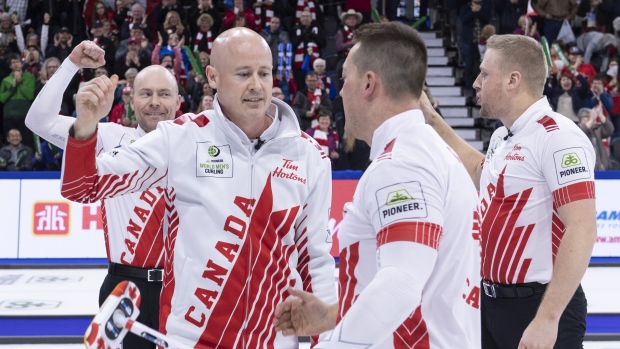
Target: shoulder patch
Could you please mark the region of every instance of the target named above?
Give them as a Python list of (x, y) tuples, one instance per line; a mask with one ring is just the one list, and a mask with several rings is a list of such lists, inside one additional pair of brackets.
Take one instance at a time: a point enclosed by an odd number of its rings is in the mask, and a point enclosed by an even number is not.
[(545, 129), (547, 132), (551, 132), (560, 129), (555, 121), (555, 120), (550, 117), (546, 115), (545, 116), (538, 120), (537, 119), (537, 123), (541, 124)]
[(183, 114), (177, 118), (172, 122), (175, 124), (182, 125), (189, 122), (193, 122), (197, 124), (199, 128), (200, 127), (203, 127), (207, 125), (210, 121), (204, 114), (200, 114), (194, 118), (192, 118), (193, 114)]
[(319, 151), (321, 155), (321, 159), (327, 158), (327, 156), (323, 150), (323, 149), (318, 143), (315, 139), (306, 133), (302, 131), (301, 132), (301, 137), (305, 139), (311, 144)]

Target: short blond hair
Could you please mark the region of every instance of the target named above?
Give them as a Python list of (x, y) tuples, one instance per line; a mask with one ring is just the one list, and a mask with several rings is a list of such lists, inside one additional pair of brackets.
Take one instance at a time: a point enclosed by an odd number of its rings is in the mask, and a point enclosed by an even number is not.
[(522, 79), (528, 88), (528, 92), (534, 96), (542, 95), (548, 72), (544, 54), (541, 45), (535, 40), (527, 36), (521, 35), (494, 35), (488, 39), (487, 44), (488, 50), (495, 50), (498, 54), (498, 60), (500, 69), (505, 72), (514, 71), (521, 73)]

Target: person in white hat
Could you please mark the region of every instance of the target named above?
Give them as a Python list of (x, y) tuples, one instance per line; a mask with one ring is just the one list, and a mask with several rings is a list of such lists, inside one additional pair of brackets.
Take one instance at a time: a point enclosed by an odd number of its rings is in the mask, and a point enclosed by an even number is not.
[(340, 60), (344, 60), (353, 46), (353, 34), (361, 22), (362, 20), (362, 14), (350, 8), (348, 11), (342, 13), (340, 17), (342, 23), (342, 27), (337, 33), (335, 37), (336, 47), (340, 56)]

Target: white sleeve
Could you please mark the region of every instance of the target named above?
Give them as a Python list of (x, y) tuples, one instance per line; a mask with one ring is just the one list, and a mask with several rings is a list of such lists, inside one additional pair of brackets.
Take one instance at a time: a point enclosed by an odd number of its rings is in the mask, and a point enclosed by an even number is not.
[(25, 51), (26, 47), (25, 48), (25, 43), (23, 35), (23, 30), (22, 32), (21, 24), (18, 23), (18, 24), (14, 26), (15, 30), (15, 34), (17, 42), (18, 47), (20, 51), (20, 53), (23, 53)]
[(70, 200), (83, 203), (94, 202), (107, 198), (119, 196), (128, 193), (143, 191), (150, 188), (159, 187), (166, 188), (169, 162), (169, 147), (168, 132), (163, 126), (164, 122), (160, 122), (157, 129), (140, 138), (135, 142), (129, 145), (113, 149), (96, 157), (97, 133), (92, 137), (82, 141), (69, 137), (64, 154), (61, 178), (61, 195)]
[(331, 165), (329, 159), (325, 158), (313, 164), (314, 170), (318, 172), (313, 181), (309, 196), (296, 223), (296, 243), (299, 255), (297, 269), (304, 284), (296, 287), (312, 293), (328, 304), (337, 303), (336, 287), (334, 274), (335, 266), (334, 258), (330, 254), (332, 243), (331, 235), (328, 226), (332, 190), (331, 181)]
[(49, 25), (44, 24), (42, 25), (41, 34), (41, 54), (44, 59), (46, 58), (45, 55), (49, 37)]
[(370, 284), (364, 289), (355, 302), (330, 335), (327, 340), (320, 342), (314, 349), (342, 348), (343, 343), (358, 344), (360, 348), (375, 348), (382, 343), (411, 315), (421, 302), (423, 289), (433, 269), (437, 256), (437, 251), (427, 246), (411, 242), (393, 242), (379, 247), (379, 253), (380, 267)]
[(64, 92), (67, 88), (71, 80), (79, 68), (68, 59), (66, 59), (53, 76), (49, 79), (32, 104), (27, 114), (25, 121), (26, 126), (35, 133), (48, 141), (58, 147), (64, 149), (70, 127), (74, 124), (75, 118), (58, 114), (61, 108), (62, 101)]

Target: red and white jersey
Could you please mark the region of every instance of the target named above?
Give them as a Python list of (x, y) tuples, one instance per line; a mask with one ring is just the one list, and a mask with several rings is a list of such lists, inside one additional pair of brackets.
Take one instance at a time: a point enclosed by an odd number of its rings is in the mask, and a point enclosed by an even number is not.
[(240, 129), (223, 116), (216, 96), (213, 109), (198, 115), (185, 115), (173, 122), (160, 122), (156, 130), (142, 137), (131, 146), (114, 149), (95, 158), (95, 137), (85, 141), (68, 140), (63, 171), (62, 195), (72, 200), (82, 201), (114, 196), (155, 187), (165, 188), (166, 214), (164, 221), (166, 257), (163, 288), (161, 296), (160, 330), (190, 346), (201, 348), (290, 348), (298, 346), (296, 337), (284, 337), (272, 324), (276, 305), (290, 296), (286, 290), (291, 286), (311, 292), (330, 304), (337, 302), (334, 284), (334, 260), (330, 254), (331, 240), (328, 224), (331, 190), (331, 161), (312, 138), (300, 132), (297, 119), (289, 106), (275, 98), (268, 112), (274, 119), (272, 125), (260, 136), (265, 142), (256, 151), (256, 143), (249, 140)]
[(527, 109), (510, 128), (511, 137), (504, 126), (493, 133), (483, 165), (480, 184), (482, 224), (482, 278), (500, 284), (516, 284), (533, 282), (548, 283), (551, 278), (556, 254), (565, 230), (557, 212), (557, 208), (573, 201), (595, 197), (594, 175), (595, 155), (591, 142), (579, 128), (569, 119), (551, 110), (546, 98), (542, 98)]
[[(347, 314), (355, 308), (359, 297), (370, 291), (370, 285), (384, 266), (382, 250), (385, 246), (401, 245), (403, 258), (426, 249), (436, 256), (436, 261), (427, 265), (406, 265), (409, 272), (420, 273), (416, 268), (433, 269), (426, 283), (421, 286), (421, 295), (407, 294), (418, 299), (411, 309), (405, 309), (409, 317), (384, 341), (371, 343), (373, 348), (480, 348), (479, 281), (480, 252), (478, 230), (477, 194), (470, 177), (456, 154), (424, 120), (421, 110), (411, 110), (388, 119), (374, 132), (371, 153), (372, 163), (361, 178), (351, 202), (345, 205), (343, 221), (339, 231), (340, 250), (339, 287), (339, 324), (329, 342), (341, 342), (334, 346), (319, 344), (320, 348), (343, 347), (343, 342), (360, 343), (365, 324), (354, 324)], [(390, 298), (373, 294), (370, 299), (382, 298), (384, 303)], [(382, 289), (390, 289), (393, 284), (383, 284)]]
[[(102, 200), (101, 209), (105, 243), (108, 260), (111, 262), (143, 268), (163, 268), (164, 264), (163, 216), (165, 204), (163, 198), (163, 188), (154, 188), (146, 191), (115, 198)], [(61, 105), (63, 94), (78, 68), (67, 58), (46, 84), (33, 103), (26, 117), (26, 124), (32, 131), (60, 148), (64, 149), (69, 130), (75, 121), (73, 117), (58, 115)], [(141, 128), (131, 128), (112, 123), (99, 123), (96, 148), (97, 154), (130, 144), (146, 134)], [(95, 202), (100, 199), (93, 198), (82, 202)]]

